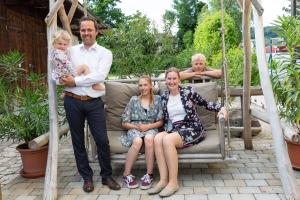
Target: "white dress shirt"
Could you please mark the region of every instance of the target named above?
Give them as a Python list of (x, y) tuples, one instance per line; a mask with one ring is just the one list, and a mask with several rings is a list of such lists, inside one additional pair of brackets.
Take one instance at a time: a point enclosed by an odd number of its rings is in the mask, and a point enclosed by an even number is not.
[(77, 76), (74, 78), (76, 87), (65, 87), (65, 91), (71, 92), (77, 95), (83, 96), (87, 95), (91, 97), (96, 98), (101, 96), (105, 94), (105, 91), (100, 91), (92, 89), (92, 85), (97, 83), (104, 82), (110, 70), (112, 62), (112, 55), (111, 51), (95, 43), (90, 48), (86, 49), (83, 44), (75, 45), (70, 48), (70, 58), (72, 63), (74, 67), (78, 67), (80, 65), (84, 64), (88, 66), (90, 70), (91, 74)]

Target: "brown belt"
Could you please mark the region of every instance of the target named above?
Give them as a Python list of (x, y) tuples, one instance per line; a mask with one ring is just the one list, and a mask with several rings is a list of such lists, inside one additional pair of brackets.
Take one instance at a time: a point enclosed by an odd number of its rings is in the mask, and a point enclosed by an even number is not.
[(78, 100), (84, 101), (93, 100), (91, 99), (95, 99), (89, 96), (83, 96), (77, 95), (73, 93), (65, 91), (65, 93), (64, 91), (65, 96), (71, 97)]

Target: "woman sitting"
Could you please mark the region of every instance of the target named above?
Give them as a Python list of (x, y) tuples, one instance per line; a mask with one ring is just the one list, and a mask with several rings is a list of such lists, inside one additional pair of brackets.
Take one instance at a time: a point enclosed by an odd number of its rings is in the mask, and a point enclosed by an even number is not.
[(218, 115), (223, 114), (226, 119), (227, 114), (226, 110), (218, 104), (212, 102), (208, 102), (198, 94), (190, 87), (179, 87), (180, 79), (179, 71), (175, 68), (171, 68), (166, 71), (165, 77), (168, 90), (161, 96), (162, 102), (163, 115), (165, 123), (165, 132), (161, 132), (155, 136), (154, 142), (156, 159), (160, 175), (160, 179), (156, 186), (149, 191), (148, 194), (155, 194), (159, 193), (159, 196), (164, 197), (170, 196), (176, 192), (179, 189), (177, 177), (178, 173), (178, 161), (177, 148), (185, 148), (200, 143), (205, 137), (204, 129), (196, 112), (196, 105), (204, 106), (208, 110), (219, 112)]
[(124, 184), (129, 188), (137, 188), (139, 185), (135, 178), (131, 173), (132, 167), (138, 156), (140, 150), (144, 140), (145, 146), (145, 153), (147, 168), (147, 172), (141, 179), (140, 189), (148, 189), (152, 186), (153, 180), (154, 151), (154, 137), (158, 132), (158, 128), (163, 125), (161, 104), (161, 100), (160, 96), (153, 94), (152, 82), (149, 76), (142, 76), (138, 82), (138, 88), (141, 96), (133, 96), (126, 107), (123, 115), (122, 116), (122, 126), (126, 129), (128, 129), (127, 135), (121, 138), (121, 143), (125, 146), (130, 147), (127, 156), (126, 160), (125, 169), (123, 173), (123, 178)]

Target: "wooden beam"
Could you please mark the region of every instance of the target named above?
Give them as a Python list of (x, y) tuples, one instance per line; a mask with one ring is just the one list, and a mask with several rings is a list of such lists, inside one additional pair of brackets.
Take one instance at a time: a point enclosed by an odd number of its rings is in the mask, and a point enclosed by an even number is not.
[[(49, 138), (50, 132), (48, 132), (32, 140), (28, 143), (28, 147), (31, 149), (37, 149), (43, 146), (48, 144), (49, 140)], [(58, 131), (59, 137), (63, 135), (63, 134), (67, 134), (69, 130), (69, 126), (70, 125), (66, 124), (64, 125), (60, 127), (59, 127)]]
[(243, 10), (243, 0), (237, 0), (239, 7), (240, 5), (241, 10)]
[(68, 19), (69, 23), (71, 23), (76, 10), (78, 4), (78, 0), (73, 0), (73, 2), (70, 9), (68, 13)]
[(251, 1), (249, 0), (244, 0), (243, 5), (243, 21), (242, 25), (243, 33), (243, 38), (244, 60), (244, 64), (243, 85), (243, 109), (242, 107), (243, 115), (243, 123), (244, 129), (243, 133), (244, 143), (245, 149), (251, 150), (253, 149), (252, 138), (251, 127), (250, 106), (250, 96), (251, 76), (251, 72), (252, 58), (251, 49), (250, 30), (251, 8)]
[[(52, 78), (52, 67), (50, 58), (52, 53), (48, 50), (47, 74), (48, 76), (48, 90), (49, 112), (49, 124), (50, 128), (49, 147), (47, 164), (45, 180), (44, 189), (43, 200), (57, 200), (57, 175), (58, 153), (58, 123), (56, 95), (56, 86)], [(53, 9), (53, 7), (58, 5), (59, 0), (55, 3), (55, 0), (49, 0), (49, 8), (50, 12), (52, 11), (56, 10), (53, 14), (52, 20), (48, 21), (51, 22), (47, 26), (47, 40), (48, 48), (50, 49), (51, 44), (51, 40), (52, 34), (56, 32), (57, 28), (57, 16), (56, 9)], [(63, 3), (63, 0), (59, 2)]]
[(264, 31), (263, 26), (263, 18), (259, 14), (257, 10), (253, 8), (253, 15), (255, 31), (256, 52), (261, 84), (263, 91), (267, 107), (267, 110), (271, 126), (274, 145), (274, 149), (277, 161), (277, 167), (279, 172), (285, 195), (287, 199), (293, 199), (300, 200), (300, 189), (297, 185), (296, 179), (294, 174), (286, 147), (282, 131), (280, 124), (280, 119), (278, 114), (274, 96), (270, 79), (269, 74), (265, 53)]
[(251, 1), (259, 16), (262, 16), (264, 11), (264, 9), (261, 4), (258, 0), (251, 0)]
[(64, 29), (72, 36), (72, 33), (69, 20), (65, 10), (64, 4), (63, 6), (62, 4), (58, 11), (58, 15), (60, 19), (60, 20), (62, 23)]
[[(59, 9), (61, 6), (62, 5), (63, 5), (64, 0), (57, 0), (54, 4), (53, 6), (49, 7), (49, 12), (45, 19), (45, 21), (48, 27), (49, 26), (50, 26), (51, 23), (53, 19), (57, 17), (57, 13)], [(52, 0), (48, 0), (50, 1)]]
[[(300, 135), (299, 135), (297, 130), (293, 127), (289, 125), (286, 121), (282, 120), (280, 120), (283, 131), (284, 136), (291, 141), (295, 143), (300, 143)], [(251, 105), (251, 115), (256, 118), (261, 120), (267, 123), (270, 123), (269, 118), (265, 110), (264, 110), (260, 107), (255, 105)]]
[[(243, 96), (243, 88), (241, 87), (229, 87), (229, 93), (231, 97), (239, 97)], [(261, 87), (252, 87), (254, 86), (250, 87), (250, 95), (252, 96), (263, 95), (263, 93)], [(218, 87), (218, 95), (220, 98), (221, 94), (221, 89), (222, 88)]]

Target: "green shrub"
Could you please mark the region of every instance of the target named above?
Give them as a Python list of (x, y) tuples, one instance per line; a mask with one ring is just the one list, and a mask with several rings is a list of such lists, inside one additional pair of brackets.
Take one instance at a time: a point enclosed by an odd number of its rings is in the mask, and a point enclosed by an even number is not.
[[(240, 48), (232, 48), (231, 50), (230, 48), (226, 54), (229, 83), (230, 85), (237, 86), (243, 85), (243, 81), (244, 63), (244, 54), (242, 49)], [(260, 84), (259, 74), (257, 66), (256, 57), (255, 53), (252, 56), (251, 82), (251, 85), (255, 86)], [(222, 66), (222, 54), (221, 52), (211, 57), (213, 58), (212, 59), (212, 66), (216, 68), (221, 68)]]

